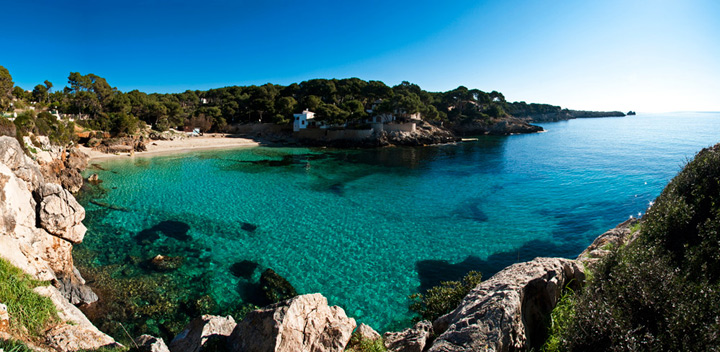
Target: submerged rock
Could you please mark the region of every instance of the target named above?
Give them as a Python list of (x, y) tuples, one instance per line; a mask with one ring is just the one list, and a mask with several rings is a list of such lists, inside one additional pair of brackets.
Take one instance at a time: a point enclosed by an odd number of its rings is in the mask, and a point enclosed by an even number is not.
[(230, 347), (232, 351), (262, 352), (285, 351), (338, 352), (343, 351), (349, 341), (356, 324), (355, 320), (346, 316), (343, 309), (336, 306), (330, 307), (327, 303), (327, 299), (320, 294), (310, 294), (297, 297), (250, 312), (236, 327), (230, 337)]
[(262, 298), (264, 301), (262, 305), (267, 304), (274, 303), (288, 299), (297, 296), (297, 292), (290, 282), (271, 269), (267, 269), (262, 274), (259, 281)]
[(163, 221), (155, 225), (151, 228), (140, 231), (135, 237), (136, 243), (153, 242), (159, 239), (159, 232), (169, 237), (182, 241), (189, 241), (192, 237), (187, 234), (190, 229), (189, 225), (183, 222), (171, 220), (167, 221)]
[(244, 222), (243, 222), (241, 226), (241, 229), (249, 232), (254, 232), (258, 227), (259, 226), (250, 223)]
[(433, 328), (439, 335), (429, 350), (433, 352), (470, 351), (504, 351), (527, 350), (541, 346), (547, 333), (549, 315), (559, 299), (565, 286), (571, 283), (577, 288), (584, 280), (584, 273), (578, 263), (572, 260), (556, 258), (537, 258), (532, 261), (515, 264), (503, 270), (479, 285), (468, 294), (456, 309), (433, 322)]
[(233, 275), (237, 277), (241, 277), (246, 279), (250, 279), (259, 265), (258, 263), (248, 260), (244, 260), (239, 262), (235, 263), (230, 267), (230, 271)]
[(179, 269), (183, 265), (185, 258), (180, 256), (174, 256), (176, 257), (169, 256), (157, 255), (146, 262), (144, 266), (151, 270), (162, 272), (172, 271)]

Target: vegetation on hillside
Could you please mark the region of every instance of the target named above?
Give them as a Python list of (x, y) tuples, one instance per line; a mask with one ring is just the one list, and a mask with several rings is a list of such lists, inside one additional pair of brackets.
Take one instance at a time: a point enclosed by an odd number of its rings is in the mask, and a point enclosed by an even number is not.
[(685, 351), (720, 350), (720, 144), (703, 150), (671, 181), (645, 216), (638, 239), (627, 245), (616, 249), (593, 268), (593, 279), (567, 303), (560, 305), (561, 309), (571, 308), (563, 313), (562, 325), (551, 338), (552, 344), (547, 350), (573, 351), (640, 350)]
[(170, 128), (199, 128), (204, 131), (222, 131), (232, 124), (252, 122), (290, 123), (294, 114), (306, 109), (316, 112), (316, 119), (331, 124), (361, 124), (369, 117), (387, 112), (402, 119), (419, 114), (425, 120), (438, 122), (461, 123), (476, 120), (488, 120), (508, 116), (508, 111), (522, 113), (524, 109), (560, 111), (560, 107), (542, 104), (506, 103), (504, 95), (496, 91), (486, 92), (461, 86), (446, 92), (429, 92), (412, 83), (407, 82), (391, 87), (380, 81), (365, 81), (357, 78), (337, 79), (315, 79), (283, 86), (269, 83), (259, 86), (233, 86), (202, 91), (198, 90), (172, 94), (148, 94), (137, 90), (123, 92), (112, 86), (103, 78), (94, 74), (69, 73), (67, 87), (53, 90), (54, 84), (48, 81), (38, 85), (30, 92), (13, 85), (11, 75), (0, 65), (0, 111), (8, 111), (13, 98), (15, 107), (30, 105), (43, 109), (57, 109), (60, 113), (75, 115), (77, 122), (88, 128), (119, 134), (134, 133), (143, 122), (160, 131)]
[(465, 296), (481, 282), (481, 273), (476, 271), (471, 271), (460, 281), (446, 281), (437, 286), (430, 288), (424, 293), (418, 293), (410, 296), (412, 302), (409, 309), (420, 315), (414, 321), (426, 320), (433, 321), (443, 315), (448, 313), (457, 307)]
[[(0, 302), (6, 305), (10, 316), (10, 333), (14, 336), (25, 339), (32, 339), (40, 337), (48, 326), (57, 320), (56, 310), (50, 299), (39, 295), (32, 289), (45, 283), (34, 280), (4, 259), (0, 258)], [(7, 349), (20, 348), (21, 343), (6, 342)]]

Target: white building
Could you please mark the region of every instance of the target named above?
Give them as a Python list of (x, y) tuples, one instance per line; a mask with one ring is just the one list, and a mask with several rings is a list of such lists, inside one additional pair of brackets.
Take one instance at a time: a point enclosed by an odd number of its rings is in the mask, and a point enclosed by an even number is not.
[(314, 122), (314, 117), (315, 113), (305, 109), (302, 113), (293, 115), (294, 118), (293, 131), (297, 132), (301, 129), (307, 128), (309, 124)]

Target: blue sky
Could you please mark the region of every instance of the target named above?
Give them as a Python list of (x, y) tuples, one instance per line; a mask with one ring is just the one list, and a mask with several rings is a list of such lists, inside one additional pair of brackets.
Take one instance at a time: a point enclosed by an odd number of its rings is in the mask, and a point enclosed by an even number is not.
[(277, 0), (261, 1), (15, 1), (4, 4), (3, 29), (0, 33), (0, 65), (8, 68), (16, 84), (28, 90), (48, 78), (58, 88), (66, 85), (69, 71), (98, 74), (123, 91), (170, 92), (227, 86), (271, 83), (286, 84), (314, 78), (356, 78), (380, 80), (391, 86), (407, 80), (431, 91), (444, 91), (462, 85), (487, 91), (499, 90), (511, 101), (550, 103), (574, 109), (660, 111), (703, 110), (720, 112), (720, 2), (714, 0), (656, 1), (605, 0), (601, 1), (477, 1), (463, 0), (431, 1), (325, 1), (303, 2)]

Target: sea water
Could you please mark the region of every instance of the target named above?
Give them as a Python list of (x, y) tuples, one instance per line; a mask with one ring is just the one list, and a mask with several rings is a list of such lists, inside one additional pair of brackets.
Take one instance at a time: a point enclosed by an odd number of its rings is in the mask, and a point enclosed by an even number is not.
[[(106, 269), (115, 279), (144, 275), (159, 279), (178, 277), (174, 294), (184, 297), (211, 297), (217, 310), (249, 298), (247, 291), (268, 267), (287, 279), (300, 293), (321, 292), (331, 304), (343, 307), (348, 315), (381, 331), (407, 326), (413, 315), (408, 309), (409, 296), (446, 280), (457, 280), (470, 270), (482, 271), (484, 279), (508, 265), (540, 256), (576, 257), (595, 237), (631, 216), (640, 217), (666, 184), (700, 149), (720, 142), (720, 113), (677, 113), (640, 115), (618, 118), (582, 119), (542, 124), (546, 133), (498, 137), (481, 135), (477, 141), (447, 145), (411, 148), (398, 147), (362, 150), (255, 147), (235, 150), (194, 152), (170, 156), (122, 158), (100, 162), (86, 173), (99, 173), (102, 191), (80, 197), (87, 212), (85, 241), (76, 251), (87, 266)], [(151, 270), (119, 271), (132, 258), (140, 263), (158, 254), (184, 258), (180, 269), (161, 272)], [(242, 261), (258, 263), (247, 277), (235, 277), (229, 267)], [(135, 320), (159, 318), (135, 316)]]

